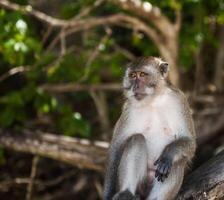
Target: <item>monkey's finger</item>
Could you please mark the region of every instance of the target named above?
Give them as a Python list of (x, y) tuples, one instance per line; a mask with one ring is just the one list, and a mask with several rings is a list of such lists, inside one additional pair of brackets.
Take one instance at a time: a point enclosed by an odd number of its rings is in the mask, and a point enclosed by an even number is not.
[(165, 169), (167, 165), (165, 165), (167, 164), (161, 161), (158, 166), (158, 169), (161, 174), (164, 174), (165, 173)]
[(159, 178), (161, 174), (160, 173), (157, 169), (155, 175), (156, 178)]
[(157, 170), (159, 174), (163, 174), (163, 166), (161, 165), (159, 165), (157, 169)]
[(161, 179), (161, 182), (165, 182), (164, 181), (166, 177), (163, 175), (162, 175), (160, 179)]
[(166, 174), (166, 170), (167, 166), (166, 164), (162, 164), (160, 168), (160, 172), (163, 174)]
[(158, 174), (157, 180), (160, 181), (161, 180), (161, 176), (159, 175)]
[(158, 181), (163, 182), (164, 180), (164, 176), (161, 174), (160, 174), (157, 179)]
[(157, 174), (160, 175), (161, 173), (160, 164), (157, 168)]
[(162, 179), (162, 175), (157, 169), (155, 175), (155, 176), (158, 181), (161, 181)]
[(170, 169), (169, 171), (169, 166), (166, 166), (164, 170), (164, 174), (167, 178), (169, 173)]
[(160, 159), (156, 160), (154, 164), (155, 166), (158, 165), (159, 160)]
[(167, 166), (165, 173), (164, 174), (165, 178), (167, 178), (170, 172), (169, 168)]

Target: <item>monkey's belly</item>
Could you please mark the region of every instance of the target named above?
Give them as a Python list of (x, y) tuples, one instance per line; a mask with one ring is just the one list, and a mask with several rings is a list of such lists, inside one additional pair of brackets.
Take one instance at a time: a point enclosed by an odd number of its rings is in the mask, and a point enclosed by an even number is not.
[(166, 146), (170, 143), (175, 140), (175, 135), (171, 132), (167, 133), (167, 130), (171, 131), (169, 127), (165, 127), (165, 126), (160, 130), (155, 130), (143, 133), (143, 134), (145, 137), (147, 142), (148, 154), (148, 165), (149, 169), (154, 170), (155, 170), (155, 166), (154, 164), (161, 154)]

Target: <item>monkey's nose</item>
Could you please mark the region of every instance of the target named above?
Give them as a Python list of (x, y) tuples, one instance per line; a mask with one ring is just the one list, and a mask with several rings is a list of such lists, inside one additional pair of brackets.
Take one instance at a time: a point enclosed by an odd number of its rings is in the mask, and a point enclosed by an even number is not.
[(133, 87), (134, 92), (135, 91), (139, 89), (140, 89), (140, 87), (139, 80), (137, 78)]

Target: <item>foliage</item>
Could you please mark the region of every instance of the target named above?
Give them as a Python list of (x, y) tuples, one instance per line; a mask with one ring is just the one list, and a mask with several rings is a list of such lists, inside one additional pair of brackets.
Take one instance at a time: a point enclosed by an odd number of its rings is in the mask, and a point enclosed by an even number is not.
[[(131, 53), (136, 56), (146, 55), (158, 55), (158, 50), (146, 36), (140, 32), (134, 32), (124, 28), (112, 27), (109, 35), (105, 27), (98, 27), (81, 33), (77, 33), (68, 38), (66, 45), (67, 50), (64, 54), (60, 54), (60, 43), (51, 49), (49, 47), (58, 30), (52, 32), (46, 41), (42, 40), (48, 28), (29, 16), (25, 16), (24, 13), (0, 9), (0, 72), (2, 76), (11, 69), (21, 66), (25, 66), (27, 70), (7, 78), (1, 81), (0, 86), (2, 90), (0, 98), (0, 126), (18, 128), (30, 126), (30, 122), (46, 117), (50, 118), (51, 122), (57, 131), (65, 135), (87, 137), (94, 137), (94, 133), (100, 132), (98, 126), (94, 126), (96, 123), (94, 117), (96, 113), (95, 109), (85, 110), (85, 106), (90, 107), (94, 104), (88, 92), (82, 92), (69, 96), (69, 101), (66, 95), (53, 94), (42, 91), (40, 86), (45, 83), (81, 83), (88, 84), (110, 82), (120, 82), (123, 72), (123, 66), (128, 60), (127, 56), (117, 50), (116, 45), (120, 46)], [(151, 3), (158, 6), (171, 20), (174, 16), (173, 10), (183, 10), (183, 21), (182, 30), (180, 36), (180, 62), (182, 67), (187, 70), (191, 70), (194, 65), (192, 57), (197, 52), (198, 48), (204, 40), (216, 47), (217, 42), (214, 33), (210, 28), (210, 21), (215, 17), (218, 23), (224, 23), (223, 6), (222, 1), (217, 1), (187, 0), (183, 1), (167, 0), (160, 1), (152, 0)], [(62, 18), (67, 19), (74, 17), (85, 8), (93, 4), (93, 0), (86, 1), (68, 1), (59, 5), (55, 5), (56, 15)], [(100, 16), (120, 12), (122, 9), (108, 2), (97, 8), (89, 13), (90, 16)], [(115, 110), (113, 105), (113, 110), (109, 108), (109, 114), (114, 116), (114, 112), (119, 112), (119, 109)], [(28, 1), (24, 0), (16, 0), (14, 2), (26, 5)], [(96, 55), (92, 61), (90, 59), (95, 51)], [(110, 99), (111, 105), (115, 104), (115, 100)]]

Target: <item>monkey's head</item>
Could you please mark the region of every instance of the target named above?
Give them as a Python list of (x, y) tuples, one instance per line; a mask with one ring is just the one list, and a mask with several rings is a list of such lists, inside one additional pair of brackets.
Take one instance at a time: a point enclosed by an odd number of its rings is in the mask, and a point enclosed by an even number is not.
[(168, 63), (167, 63), (163, 61), (159, 58), (153, 57), (149, 57), (147, 58), (139, 58), (133, 62), (127, 65), (127, 67), (123, 81), (123, 85), (125, 93), (125, 96), (130, 99), (130, 98), (134, 98), (138, 100), (141, 100), (148, 96), (152, 96), (156, 94), (165, 85), (167, 81), (168, 71)]

